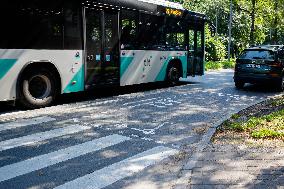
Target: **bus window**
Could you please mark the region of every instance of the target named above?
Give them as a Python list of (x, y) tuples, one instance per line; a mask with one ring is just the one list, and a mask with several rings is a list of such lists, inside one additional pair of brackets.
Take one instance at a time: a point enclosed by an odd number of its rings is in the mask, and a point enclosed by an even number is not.
[(194, 50), (194, 30), (189, 30), (189, 45), (188, 43), (189, 47), (188, 45), (189, 49), (189, 52), (193, 52)]
[(56, 6), (52, 7), (52, 5), (46, 8), (41, 5), (26, 3), (19, 3), (17, 6), (13, 7), (6, 6), (4, 10), (0, 10), (0, 17), (1, 25), (5, 27), (5, 30), (1, 30), (1, 36), (5, 36), (0, 43), (0, 48), (6, 48), (25, 49), (29, 48), (38, 49), (63, 49), (63, 26), (62, 28), (63, 15), (62, 8)]
[(191, 29), (190, 28), (188, 35), (189, 39), (188, 40), (188, 58), (187, 71), (190, 75), (194, 75), (193, 72), (194, 74), (194, 69), (195, 53), (195, 31)]
[(122, 9), (120, 20), (121, 18), (121, 43), (122, 49), (131, 50), (135, 49), (137, 36), (138, 28), (138, 20), (139, 16), (138, 12), (123, 10)]
[(81, 23), (79, 13), (80, 15), (79, 10), (76, 9), (66, 8), (64, 10), (64, 49), (82, 49), (82, 45), (81, 30)]
[(164, 42), (163, 34), (164, 28), (164, 17), (160, 17), (152, 15), (145, 14), (141, 13), (140, 15), (140, 19), (139, 26), (140, 24), (139, 38), (138, 36), (139, 42), (139, 48), (142, 49), (152, 50), (160, 48), (163, 44)]
[(201, 31), (197, 31), (197, 53), (199, 56), (202, 52), (203, 51), (202, 46), (202, 38)]
[(196, 30), (190, 29), (188, 35), (189, 39), (188, 40), (188, 62), (188, 71), (189, 75), (200, 75), (204, 74), (204, 37), (203, 30)]
[(183, 50), (187, 49), (185, 47), (185, 33), (183, 27), (182, 29), (182, 25), (181, 21), (178, 21), (177, 23), (176, 19), (174, 19), (168, 18), (166, 24), (166, 45), (172, 50)]

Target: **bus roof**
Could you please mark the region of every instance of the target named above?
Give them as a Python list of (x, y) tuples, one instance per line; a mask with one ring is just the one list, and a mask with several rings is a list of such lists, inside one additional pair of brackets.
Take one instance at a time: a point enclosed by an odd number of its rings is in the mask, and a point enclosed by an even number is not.
[(200, 13), (190, 11), (185, 9), (181, 4), (168, 1), (169, 0), (83, 0), (83, 5), (86, 6), (95, 6), (96, 8), (100, 7), (104, 7), (112, 9), (128, 9), (144, 11), (144, 12), (156, 15), (163, 15), (168, 14), (172, 16), (183, 16), (183, 18), (190, 19), (197, 21), (206, 21), (207, 19), (205, 15)]
[(178, 3), (172, 2), (165, 0), (137, 0), (139, 1), (147, 3), (149, 3), (162, 6), (176, 9), (184, 10), (183, 6), (182, 5)]

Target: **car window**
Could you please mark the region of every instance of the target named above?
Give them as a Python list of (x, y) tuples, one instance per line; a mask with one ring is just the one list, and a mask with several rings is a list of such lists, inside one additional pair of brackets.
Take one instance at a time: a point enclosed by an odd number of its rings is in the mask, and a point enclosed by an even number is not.
[(274, 52), (266, 50), (245, 50), (241, 55), (239, 58), (242, 59), (274, 59), (275, 57), (275, 56)]

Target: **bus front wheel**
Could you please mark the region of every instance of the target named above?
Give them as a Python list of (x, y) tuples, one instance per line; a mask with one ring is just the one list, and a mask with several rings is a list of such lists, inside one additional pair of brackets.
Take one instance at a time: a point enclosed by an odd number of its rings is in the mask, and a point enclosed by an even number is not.
[(24, 107), (33, 109), (36, 108), (40, 108), (48, 106), (53, 102), (56, 96), (56, 82), (54, 78), (55, 78), (50, 71), (46, 69), (41, 69), (37, 70), (33, 69), (35, 70), (30, 70), (24, 73), (23, 77), (20, 81), (20, 89), (19, 93), (20, 97), (19, 101)]
[(169, 67), (167, 74), (167, 81), (169, 85), (177, 85), (179, 81), (180, 77), (180, 71), (178, 67), (174, 65), (173, 65)]

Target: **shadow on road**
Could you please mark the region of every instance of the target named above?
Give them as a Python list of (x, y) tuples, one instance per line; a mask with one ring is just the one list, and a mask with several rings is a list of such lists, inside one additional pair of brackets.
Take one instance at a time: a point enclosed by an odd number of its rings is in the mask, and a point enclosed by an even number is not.
[[(120, 87), (102, 87), (94, 89), (89, 91), (77, 93), (67, 94), (60, 95), (56, 101), (54, 105), (60, 105), (72, 103), (81, 102), (104, 98), (113, 97), (126, 94), (136, 93), (149, 91), (161, 89), (169, 88), (170, 86), (164, 83), (152, 83), (148, 84), (144, 84), (132, 86)], [(0, 103), (0, 114), (5, 113), (14, 112), (24, 110), (24, 109), (17, 104), (14, 107), (13, 103), (1, 102)], [(178, 84), (178, 86), (193, 84), (195, 82), (183, 81)]]
[[(164, 83), (151, 83), (149, 84), (144, 84), (131, 86), (121, 87), (104, 87), (98, 88), (88, 91), (79, 93), (65, 94), (59, 96), (54, 105), (54, 106), (59, 105), (81, 102), (99, 99), (118, 96), (121, 95), (135, 93), (151, 91), (161, 89), (165, 89), (171, 87)], [(247, 92), (268, 93), (275, 92), (274, 88), (268, 85), (255, 85), (247, 84), (242, 91)], [(13, 103), (0, 102), (0, 114), (20, 111), (25, 109), (17, 104), (14, 107)], [(187, 80), (182, 80), (177, 86), (190, 85), (199, 85), (199, 82), (194, 82)], [(210, 81), (211, 78), (206, 78)], [(233, 84), (231, 87), (234, 88)]]

